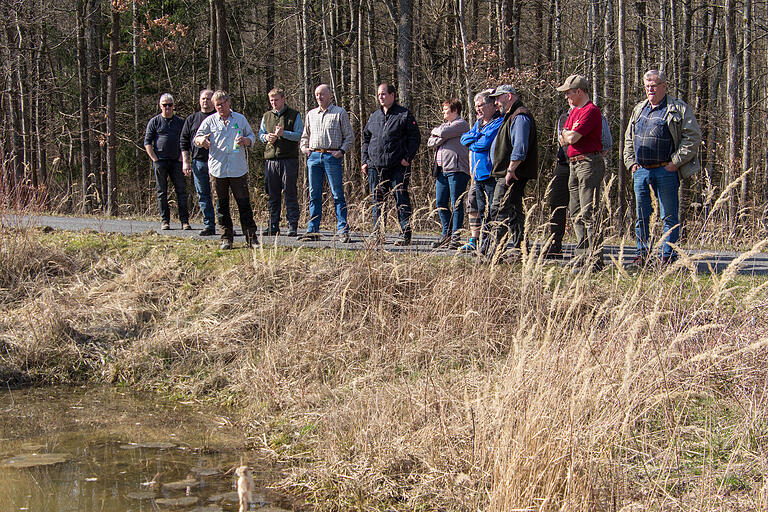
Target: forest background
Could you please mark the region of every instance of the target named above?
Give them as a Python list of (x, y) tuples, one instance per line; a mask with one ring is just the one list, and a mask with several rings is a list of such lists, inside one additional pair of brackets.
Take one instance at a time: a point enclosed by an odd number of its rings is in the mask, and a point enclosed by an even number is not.
[[(375, 85), (384, 79), (396, 83), (400, 102), (413, 109), (423, 134), (441, 122), (440, 102), (454, 95), (469, 105), (475, 92), (500, 83), (514, 83), (539, 123), (541, 172), (528, 205), (542, 201), (556, 154), (555, 121), (567, 103), (554, 89), (570, 73), (584, 73), (592, 82), (592, 97), (608, 118), (616, 145), (610, 155), (607, 200), (613, 234), (629, 233), (634, 211), (631, 176), (621, 163), (623, 133), (631, 107), (643, 97), (642, 73), (649, 68), (663, 69), (670, 78), (670, 93), (692, 104), (702, 128), (704, 172), (682, 184), (682, 218), (704, 245), (748, 243), (764, 237), (768, 188), (766, 165), (766, 41), (768, 14), (766, 2), (726, 0), (724, 4), (693, 0), (634, 1), (618, 0), (267, 0), (252, 2), (165, 0), (6, 0), (0, 5), (2, 74), (0, 157), (0, 189), (5, 205), (35, 204), (54, 211), (141, 215), (154, 211), (153, 176), (142, 146), (145, 123), (156, 113), (160, 93), (173, 93), (181, 117), (196, 111), (198, 91), (205, 86), (228, 89), (234, 98), (233, 106), (257, 126), (268, 103), (266, 92), (277, 86), (285, 89), (289, 104), (302, 112), (314, 106), (313, 87), (325, 81), (335, 90), (336, 103), (349, 110), (356, 135), (355, 150), (347, 155), (346, 188), (353, 202), (367, 196), (367, 184), (359, 169), (360, 132), (376, 103)], [(422, 145), (412, 181), (418, 206), (431, 204), (430, 152)], [(263, 161), (259, 149), (250, 152), (251, 173), (259, 192)], [(464, 117), (474, 122), (474, 113), (465, 108)], [(719, 196), (726, 207), (712, 208)]]

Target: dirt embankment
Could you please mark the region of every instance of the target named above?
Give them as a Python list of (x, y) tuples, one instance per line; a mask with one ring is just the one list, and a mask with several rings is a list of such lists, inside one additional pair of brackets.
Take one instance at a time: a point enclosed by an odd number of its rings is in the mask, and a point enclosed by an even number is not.
[(615, 269), (597, 276), (574, 276), (531, 259), (514, 266), (475, 265), (469, 261), (398, 255), (269, 249), (225, 254), (195, 241), (109, 235), (7, 231), (0, 234), (0, 376), (5, 382), (38, 385), (77, 381), (120, 383), (185, 398), (217, 400), (242, 412), (244, 427), (293, 468), (281, 485), (326, 510), (540, 510), (690, 509), (724, 505), (754, 510), (766, 505), (768, 410), (763, 390), (768, 366), (766, 281), (725, 274), (698, 278), (677, 269), (631, 276)]

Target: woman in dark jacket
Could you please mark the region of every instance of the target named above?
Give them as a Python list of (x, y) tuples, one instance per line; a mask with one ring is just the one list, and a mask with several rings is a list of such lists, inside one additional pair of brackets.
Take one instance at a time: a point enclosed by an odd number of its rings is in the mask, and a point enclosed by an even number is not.
[(464, 205), (463, 197), (470, 179), (469, 169), (469, 149), (461, 144), (460, 137), (470, 129), (469, 124), (461, 117), (462, 103), (457, 99), (450, 99), (443, 102), (442, 108), (444, 123), (432, 129), (428, 142), (428, 147), (436, 149), (433, 175), (436, 179), (435, 188), (436, 204), (442, 227), (441, 237), (431, 246), (438, 248), (447, 246), (452, 249), (457, 249), (460, 245), (459, 231), (462, 227), (464, 218)]

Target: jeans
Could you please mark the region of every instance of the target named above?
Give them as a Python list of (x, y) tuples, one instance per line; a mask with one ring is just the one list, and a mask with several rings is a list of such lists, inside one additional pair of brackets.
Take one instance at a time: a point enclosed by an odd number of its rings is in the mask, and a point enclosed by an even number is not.
[[(490, 211), (493, 200), (496, 183), (496, 178), (490, 177), (480, 181), (474, 181), (468, 194), (467, 201), (467, 212), (470, 213), (470, 225), (473, 229), (478, 228), (481, 230), (481, 237), (486, 240), (488, 236), (488, 227), (491, 221)], [(472, 214), (477, 215), (474, 219)]]
[(309, 214), (310, 218), (307, 227), (307, 233), (318, 233), (322, 216), (322, 207), (323, 177), (327, 177), (334, 202), (337, 220), (337, 229), (339, 233), (348, 231), (347, 220), (347, 206), (344, 194), (342, 175), (342, 158), (336, 158), (331, 154), (314, 151), (308, 156), (307, 165), (310, 201), (309, 206)]
[(193, 175), (193, 179), (198, 198), (199, 205), (204, 218), (204, 226), (211, 229), (215, 229), (215, 217), (207, 161), (197, 160), (192, 160)]
[(286, 207), (286, 217), (290, 226), (295, 228), (298, 224), (300, 216), (297, 189), (298, 167), (298, 159), (294, 158), (284, 159), (266, 159), (265, 164), (265, 184), (269, 199), (270, 229), (279, 228), (282, 206), (282, 194), (284, 191)]
[(440, 172), (436, 178), (435, 187), (436, 201), (436, 205), (442, 227), (442, 235), (445, 236), (457, 231), (462, 228), (464, 217), (464, 202), (462, 197), (466, 190), (470, 177), (469, 175), (462, 172), (458, 172), (446, 173)]
[[(372, 201), (373, 230), (384, 229), (381, 213), (381, 208), (390, 193), (394, 196), (401, 233), (406, 236), (411, 236), (410, 220), (412, 211), (409, 193), (410, 169), (406, 167), (400, 166), (379, 169), (369, 166), (367, 171)], [(381, 219), (382, 225), (378, 226)]]
[(652, 210), (650, 186), (652, 187), (659, 203), (659, 216), (663, 221), (663, 231), (665, 238), (661, 248), (661, 256), (673, 259), (677, 257), (669, 243), (676, 243), (679, 238), (679, 219), (678, 212), (679, 206), (678, 189), (680, 181), (678, 173), (668, 171), (662, 167), (647, 169), (640, 166), (633, 174), (634, 188), (637, 206), (637, 219), (635, 229), (637, 241), (637, 256), (647, 256), (649, 249), (649, 221)]
[(216, 192), (217, 199), (216, 206), (218, 223), (222, 229), (221, 239), (232, 241), (234, 233), (232, 220), (230, 212), (229, 191), (231, 191), (237, 205), (240, 218), (241, 227), (248, 242), (256, 239), (256, 227), (253, 216), (248, 186), (247, 174), (239, 177), (225, 178), (218, 178), (211, 176), (212, 183)]
[(175, 189), (177, 198), (179, 219), (181, 223), (188, 223), (189, 219), (185, 178), (182, 171), (182, 165), (180, 161), (176, 160), (159, 160), (153, 164), (156, 181), (156, 187), (159, 210), (161, 215), (162, 221), (168, 223), (170, 222), (170, 211), (168, 201), (168, 178), (170, 178)]

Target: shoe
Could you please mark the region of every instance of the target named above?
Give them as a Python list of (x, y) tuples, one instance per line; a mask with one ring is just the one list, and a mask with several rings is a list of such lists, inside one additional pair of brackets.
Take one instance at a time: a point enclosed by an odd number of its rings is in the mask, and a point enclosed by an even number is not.
[(560, 259), (563, 257), (562, 250), (562, 243), (552, 243), (544, 252), (544, 259)]
[(260, 242), (258, 236), (254, 234), (252, 238), (246, 242), (246, 246), (251, 249), (257, 248), (260, 246)]
[(298, 233), (297, 232), (297, 226), (290, 226), (287, 235), (289, 237), (297, 237)]
[(677, 261), (677, 259), (676, 255), (665, 255), (667, 256), (662, 256), (660, 260), (660, 266), (664, 267), (665, 266), (669, 266), (673, 264)]
[(473, 253), (477, 252), (477, 238), (473, 237), (470, 237), (467, 243), (459, 247), (458, 246), (458, 251), (464, 253)]
[(215, 228), (205, 227), (207, 228), (205, 228), (199, 232), (199, 236), (211, 236), (216, 234)]
[(451, 239), (450, 235), (441, 235), (441, 237), (430, 245), (434, 249), (436, 249), (441, 248), (449, 245), (451, 240)]
[(232, 240), (227, 239), (223, 239), (221, 243), (220, 248), (222, 250), (230, 250), (233, 248), (233, 244)]
[(394, 242), (394, 245), (400, 247), (406, 246), (410, 246), (411, 244), (411, 237), (412, 239), (411, 233), (404, 233), (398, 240)]
[(461, 239), (459, 236), (453, 235), (455, 236), (452, 236), (449, 244), (448, 247), (449, 250), (457, 250), (462, 245), (461, 243)]
[(349, 243), (351, 242), (351, 238), (349, 233), (347, 232), (342, 232), (337, 234), (337, 240), (341, 243)]
[(160, 229), (163, 230), (170, 230), (170, 224), (167, 222), (163, 222)]
[(276, 236), (280, 234), (280, 231), (279, 226), (271, 226), (273, 227), (268, 227), (263, 229), (261, 233), (262, 236)]
[(645, 267), (647, 263), (647, 257), (644, 255), (636, 255), (633, 259), (627, 266), (627, 268), (634, 269), (641, 269)]
[(181, 229), (187, 231), (185, 230), (190, 230), (192, 229), (189, 223), (182, 223), (181, 225)]
[(319, 241), (321, 238), (320, 234), (316, 232), (307, 232), (299, 236), (298, 235), (298, 240), (304, 242), (310, 242)]

